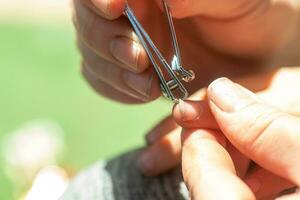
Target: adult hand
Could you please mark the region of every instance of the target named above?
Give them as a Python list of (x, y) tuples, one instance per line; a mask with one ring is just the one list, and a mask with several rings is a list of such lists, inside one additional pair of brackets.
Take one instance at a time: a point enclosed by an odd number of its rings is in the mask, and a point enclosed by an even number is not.
[[(268, 103), (281, 109), (287, 112), (299, 115), (300, 113), (300, 107), (299, 103), (300, 99), (300, 78), (300, 67), (292, 67), (290, 68), (284, 68), (268, 73), (259, 74), (236, 79), (236, 81), (250, 89), (257, 92), (257, 95)], [(181, 129), (175, 122), (172, 117), (168, 117), (160, 123), (152, 130), (148, 133), (146, 137), (148, 145), (138, 159), (142, 171), (148, 175), (155, 175), (163, 173), (179, 165), (181, 161), (181, 144), (180, 137)], [(236, 165), (238, 174), (242, 177), (248, 173), (248, 169), (251, 164), (250, 160), (244, 156), (230, 144), (228, 144), (227, 149), (230, 153)], [(205, 113), (198, 120), (202, 127), (210, 129), (215, 129), (218, 127), (213, 119), (207, 104), (203, 104), (201, 113)], [(185, 120), (181, 120), (179, 115), (176, 119), (176, 113), (174, 113), (175, 120), (183, 127), (188, 128), (194, 128), (188, 123), (182, 123), (187, 120), (187, 122), (191, 119), (197, 118), (197, 113), (195, 109), (193, 115), (189, 116)], [(206, 89), (204, 88), (196, 95), (191, 100), (197, 101), (204, 100), (206, 95)], [(290, 88), (293, 92), (291, 92), (286, 88)]]
[[(175, 24), (181, 49), (184, 65), (194, 70), (197, 75), (196, 80), (187, 87), (190, 92), (194, 92), (214, 78), (221, 76), (234, 76), (258, 70), (259, 66), (272, 65), (265, 63), (269, 56), (279, 52), (283, 49), (289, 49), (296, 52), (293, 48), (286, 48), (291, 44), (297, 44), (295, 40), (297, 33), (298, 14), (299, 8), (298, 1), (290, 0), (283, 1), (251, 0), (223, 0), (218, 2), (191, 0), (185, 1), (167, 0), (174, 16), (181, 19), (175, 20)], [(74, 0), (75, 9), (74, 21), (77, 32), (78, 43), (83, 59), (82, 72), (90, 84), (101, 94), (115, 100), (127, 103), (138, 103), (152, 100), (160, 96), (160, 91), (158, 79), (153, 71), (147, 56), (127, 20), (122, 14), (126, 0)], [(167, 56), (171, 56), (168, 27), (166, 25), (164, 16), (158, 8), (160, 0), (156, 4), (151, 0), (128, 0), (129, 4), (134, 10), (142, 23), (162, 52)], [(282, 61), (282, 57), (275, 57)]]
[[(208, 87), (207, 100), (211, 111), (220, 130), (204, 129), (199, 120), (202, 116), (191, 120), (188, 122), (183, 120), (200, 112), (203, 108), (203, 102), (183, 103), (174, 108), (178, 119), (182, 119), (182, 123), (189, 124), (194, 129), (185, 129), (182, 133), (182, 142), (183, 146), (182, 155), (182, 163), (184, 179), (191, 192), (192, 199), (255, 199), (253, 193), (262, 198), (277, 196), (280, 191), (275, 189), (285, 189), (295, 185), (300, 186), (300, 161), (299, 157), (300, 153), (300, 118), (286, 113), (264, 103), (253, 93), (241, 86), (225, 78), (222, 78), (215, 81)], [(235, 167), (229, 152), (226, 150), (226, 146), (229, 142), (241, 152), (255, 162), (260, 166), (255, 169), (242, 179), (236, 175)], [(296, 193), (281, 199), (300, 199), (300, 193)]]

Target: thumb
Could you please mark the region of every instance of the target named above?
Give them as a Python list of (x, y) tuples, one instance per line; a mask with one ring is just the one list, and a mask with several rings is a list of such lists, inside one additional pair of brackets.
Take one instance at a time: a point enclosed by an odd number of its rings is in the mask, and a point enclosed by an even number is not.
[(108, 19), (114, 19), (118, 17), (123, 13), (125, 6), (126, 1), (124, 0), (91, 0), (91, 1), (94, 5), (101, 13), (102, 16)]
[(239, 85), (232, 82), (224, 77), (213, 82), (208, 88), (208, 97), (211, 110), (219, 126), (225, 135), (236, 148), (263, 167), (271, 171), (276, 174), (286, 178), (300, 186), (300, 118), (279, 111), (274, 108), (263, 103), (253, 93)]

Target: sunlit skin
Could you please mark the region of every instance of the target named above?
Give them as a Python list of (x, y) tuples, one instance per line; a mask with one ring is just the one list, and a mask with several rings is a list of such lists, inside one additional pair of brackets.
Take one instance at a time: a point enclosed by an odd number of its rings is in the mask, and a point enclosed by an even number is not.
[[(300, 118), (281, 111), (267, 104), (260, 99), (253, 93), (239, 85), (224, 78), (215, 81), (208, 87), (207, 100), (181, 102), (175, 106), (173, 114), (177, 122), (186, 128), (182, 132), (182, 168), (184, 179), (190, 191), (192, 199), (196, 200), (205, 199), (255, 199), (254, 193), (259, 198), (268, 199), (272, 199), (285, 187), (300, 186), (300, 161), (298, 158), (300, 154)], [(234, 157), (232, 157), (232, 147), (227, 143), (231, 143), (238, 151), (244, 153), (239, 156), (245, 156), (259, 164), (251, 172), (244, 176), (238, 176), (235, 166)], [(296, 193), (281, 199), (300, 199), (300, 193)], [(205, 118), (207, 122), (200, 122)]]
[[(140, 156), (139, 161), (140, 166), (144, 173), (151, 176), (163, 173), (181, 164), (181, 128), (176, 125), (175, 120), (181, 127), (190, 128), (200, 127), (203, 129), (219, 130), (219, 126), (214, 119), (206, 99), (206, 88), (204, 88), (192, 97), (193, 101), (189, 101), (188, 114), (183, 117), (179, 114), (176, 106), (173, 113), (174, 120), (172, 117), (168, 117), (147, 134), (148, 145)], [(236, 80), (239, 83), (256, 92), (259, 97), (269, 104), (285, 112), (300, 116), (300, 89), (298, 86), (300, 83), (300, 67), (292, 67), (290, 68), (285, 68), (269, 73), (244, 77)], [(242, 180), (252, 174), (252, 169), (260, 168), (252, 163), (250, 158), (246, 157), (229, 142), (226, 142), (226, 149), (229, 153), (235, 165), (236, 172)], [(261, 190), (254, 192), (258, 200), (271, 195), (277, 194), (281, 191), (295, 185), (280, 178), (276, 178), (264, 170), (258, 173), (269, 178), (264, 182), (265, 186)], [(194, 101), (202, 101), (199, 103)]]
[[(276, 66), (288, 59), (282, 51), (288, 49), (293, 52), (292, 45), (299, 40), (298, 36), (300, 32), (299, 23), (299, 1), (291, 0), (237, 0), (202, 1), (194, 0), (168, 0), (170, 9), (176, 19), (175, 24), (179, 41), (184, 67), (193, 69), (197, 75), (195, 81), (187, 86), (191, 94), (214, 79), (221, 76), (233, 77), (254, 72)], [(78, 44), (83, 58), (83, 73), (92, 86), (101, 94), (115, 100), (127, 103), (138, 103), (153, 100), (160, 96), (159, 83), (145, 52), (139, 43), (126, 17), (122, 14), (126, 0), (74, 0), (75, 5), (74, 20), (77, 31)], [(165, 16), (159, 8), (160, 0), (128, 0), (130, 5), (152, 38), (166, 56), (173, 54)]]
[[(283, 79), (289, 82), (282, 81), (283, 71), (274, 70), (274, 67), (291, 64), (299, 65), (299, 56), (295, 56), (299, 50), (300, 43), (299, 32), (299, 1), (295, 0), (252, 1), (248, 0), (221, 0), (217, 1), (179, 0), (169, 0), (169, 4), (174, 17), (176, 17), (175, 24), (181, 50), (183, 62), (186, 68), (192, 68), (196, 74), (196, 79), (187, 86), (190, 92), (197, 92), (192, 99), (199, 100), (203, 99), (206, 94), (204, 87), (215, 78), (222, 76), (230, 77), (250, 89), (259, 93), (269, 103), (287, 111), (292, 107), (290, 99), (299, 99), (300, 92), (287, 92), (286, 88), (294, 88), (300, 76), (299, 70), (287, 69), (287, 73), (293, 78)], [(74, 22), (77, 32), (77, 39), (83, 62), (82, 69), (83, 74), (92, 87), (102, 95), (114, 100), (126, 103), (138, 103), (152, 101), (161, 95), (158, 81), (145, 52), (140, 45), (127, 20), (122, 14), (125, 4), (124, 0), (74, 0), (75, 5)], [(139, 159), (141, 170), (148, 175), (157, 175), (178, 166), (181, 160), (181, 148), (180, 131), (173, 119), (169, 117), (152, 130), (147, 136), (148, 146)], [(172, 55), (168, 32), (163, 13), (159, 9), (159, 0), (155, 3), (151, 0), (129, 0), (129, 3), (153, 39), (166, 56)], [(243, 156), (229, 141), (226, 148), (235, 165), (237, 174), (242, 178), (249, 175), (248, 169), (251, 158)], [(276, 179), (280, 184), (270, 186), (267, 190), (252, 192), (259, 198), (271, 196), (296, 184), (274, 176), (267, 171), (258, 171), (264, 176), (269, 176), (269, 183)], [(208, 117), (202, 120), (208, 123), (203, 127), (197, 124), (197, 128), (213, 128), (218, 130), (219, 126)], [(252, 194), (244, 184), (244, 190)], [(299, 109), (292, 109), (298, 113)], [(141, 164), (146, 162), (148, 166)]]

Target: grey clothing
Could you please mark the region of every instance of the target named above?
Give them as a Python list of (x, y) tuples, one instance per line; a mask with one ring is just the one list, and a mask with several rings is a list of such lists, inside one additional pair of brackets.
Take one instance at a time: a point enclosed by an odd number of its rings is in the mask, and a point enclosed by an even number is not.
[(185, 200), (189, 199), (187, 190), (182, 180), (181, 171), (180, 169), (176, 169), (164, 175), (157, 177), (144, 177), (136, 167), (136, 157), (139, 151), (134, 151), (108, 161), (97, 162), (95, 165), (79, 174), (71, 183), (69, 187), (61, 199), (62, 200)]

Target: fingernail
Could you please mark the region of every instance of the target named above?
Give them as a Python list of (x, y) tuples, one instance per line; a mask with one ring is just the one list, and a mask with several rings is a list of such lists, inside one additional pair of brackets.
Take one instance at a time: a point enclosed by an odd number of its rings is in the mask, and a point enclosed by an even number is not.
[(196, 119), (200, 117), (203, 111), (203, 109), (202, 108), (198, 106), (196, 107), (190, 103), (186, 102), (182, 100), (179, 100), (178, 107), (180, 115), (181, 120), (185, 122), (190, 121), (196, 120)]
[(212, 83), (209, 87), (208, 90), (208, 96), (213, 103), (222, 110), (226, 112), (234, 112), (246, 106), (252, 102), (257, 101), (257, 99), (253, 93), (226, 78), (220, 78)]
[(179, 99), (179, 101), (178, 105), (180, 114), (182, 117), (183, 118), (184, 118), (185, 112), (185, 102), (183, 100)]
[(141, 50), (141, 46), (136, 42), (127, 38), (123, 37), (119, 37), (114, 39), (113, 39), (110, 44), (110, 50), (113, 56), (119, 61), (127, 66), (130, 70), (134, 71), (138, 71), (138, 63), (139, 57)]
[(153, 80), (153, 74), (145, 74), (147, 73), (141, 74), (137, 74), (127, 71), (126, 70), (123, 74), (123, 79), (124, 81), (127, 85), (129, 87), (140, 94), (141, 95), (145, 98), (147, 99), (150, 97), (151, 93), (152, 84)]
[(255, 192), (255, 193), (259, 191), (261, 187), (261, 183), (259, 179), (255, 178), (251, 178), (247, 180), (246, 181), (247, 185), (250, 187), (253, 192)]
[(153, 171), (155, 167), (155, 161), (152, 155), (148, 152), (142, 152), (139, 156), (137, 162), (138, 167), (139, 167), (142, 172), (147, 173)]

